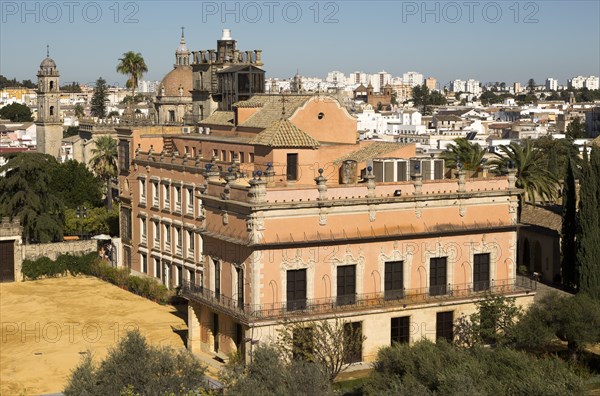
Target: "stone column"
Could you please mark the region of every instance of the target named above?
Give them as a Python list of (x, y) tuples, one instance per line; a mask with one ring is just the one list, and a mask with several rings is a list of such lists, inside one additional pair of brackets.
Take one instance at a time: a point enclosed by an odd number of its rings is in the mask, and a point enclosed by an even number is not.
[[(263, 172), (259, 170), (256, 174), (255, 178), (249, 181), (250, 187), (249, 191), (248, 196), (249, 203), (256, 204), (265, 203), (266, 189), (267, 182), (261, 178)], [(256, 177), (257, 175), (258, 179)]]
[(414, 186), (415, 190), (413, 193), (414, 195), (418, 195), (422, 194), (422, 190), (421, 192), (423, 178), (421, 173), (418, 173), (414, 175)]
[(376, 183), (375, 182), (375, 177), (372, 173), (372, 167), (368, 165), (367, 169), (368, 173), (365, 177), (367, 181), (368, 194), (367, 197), (370, 198), (374, 198), (375, 196)]
[(507, 178), (508, 178), (509, 187), (507, 188), (512, 189), (516, 188), (516, 179), (517, 179), (516, 175), (517, 171), (513, 169), (509, 169)]
[(322, 201), (327, 200), (327, 184), (326, 186), (327, 179), (321, 175), (323, 174), (323, 168), (321, 168), (317, 171), (319, 172), (319, 176), (314, 179), (317, 184), (317, 188), (319, 192), (319, 196), (318, 200)]
[(188, 351), (192, 353), (201, 353), (201, 336), (200, 313), (200, 307), (190, 301), (188, 303), (188, 326), (187, 347)]

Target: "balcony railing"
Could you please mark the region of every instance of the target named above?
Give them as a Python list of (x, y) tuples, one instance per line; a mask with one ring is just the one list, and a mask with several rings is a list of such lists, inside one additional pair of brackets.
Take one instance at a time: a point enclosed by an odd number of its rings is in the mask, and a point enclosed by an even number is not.
[(518, 278), (514, 280), (463, 284), (445, 285), (441, 287), (406, 289), (374, 293), (347, 295), (337, 297), (300, 300), (267, 304), (240, 304), (236, 298), (230, 298), (198, 285), (187, 282), (183, 283), (181, 292), (183, 297), (206, 305), (213, 309), (230, 315), (246, 323), (260, 320), (279, 319), (292, 316), (341, 312), (398, 306), (402, 306), (468, 298), (481, 298), (488, 294), (501, 295), (520, 293), (528, 293), (536, 289), (537, 283), (527, 278)]

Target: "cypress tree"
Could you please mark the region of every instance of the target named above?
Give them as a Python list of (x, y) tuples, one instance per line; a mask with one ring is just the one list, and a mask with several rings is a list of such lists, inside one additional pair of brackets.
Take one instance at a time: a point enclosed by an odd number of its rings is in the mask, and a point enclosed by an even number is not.
[(593, 148), (591, 153), (589, 162), (586, 160), (588, 155), (585, 155), (583, 166), (580, 191), (579, 210), (577, 218), (578, 225), (576, 238), (577, 242), (577, 267), (579, 278), (579, 290), (590, 295), (594, 299), (600, 300), (600, 195), (600, 152), (598, 148)]
[(562, 255), (561, 259), (562, 281), (563, 285), (570, 287), (574, 287), (578, 282), (578, 278), (576, 268), (576, 251), (575, 237), (577, 229), (577, 212), (575, 179), (571, 160), (569, 159), (567, 165), (566, 174), (564, 178), (564, 182), (562, 198), (562, 218), (561, 241), (561, 247)]

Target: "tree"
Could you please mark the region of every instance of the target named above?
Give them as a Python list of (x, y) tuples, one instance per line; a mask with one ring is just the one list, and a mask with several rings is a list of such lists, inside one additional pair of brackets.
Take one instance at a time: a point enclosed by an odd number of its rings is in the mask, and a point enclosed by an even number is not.
[(351, 356), (362, 349), (362, 345), (365, 338), (361, 330), (338, 318), (327, 320), (304, 322), (292, 322), (286, 323), (278, 331), (277, 346), (283, 355), (289, 359), (300, 359), (317, 363), (332, 382), (344, 368)]
[(142, 53), (136, 53), (132, 51), (127, 51), (129, 52), (124, 53), (122, 58), (119, 58), (119, 63), (117, 66), (117, 72), (124, 74), (129, 76), (126, 86), (132, 90), (131, 96), (135, 98), (135, 89), (137, 88), (139, 79), (141, 79), (143, 73), (149, 71), (141, 54)]
[(334, 395), (327, 377), (320, 369), (317, 364), (303, 360), (295, 360), (287, 361), (281, 358), (277, 350), (270, 346), (259, 346), (253, 353), (252, 361), (245, 367), (238, 359), (227, 365), (220, 377), (224, 379), (225, 387), (224, 395), (249, 396), (263, 395), (268, 396), (291, 395)]
[(446, 166), (451, 169), (457, 169), (459, 163), (461, 164), (463, 169), (474, 172), (479, 171), (483, 161), (486, 152), (479, 144), (471, 142), (465, 138), (456, 138), (452, 144), (448, 145), (445, 151), (440, 156), (440, 158), (444, 159)]
[(77, 209), (74, 208), (65, 210), (65, 235), (80, 235), (78, 234), (88, 235), (107, 234), (113, 236), (119, 236), (119, 214), (117, 206), (110, 210), (104, 207), (96, 208), (86, 205), (82, 205), (86, 210), (86, 218), (81, 218), (77, 216)]
[(476, 347), (472, 349), (459, 349), (445, 342), (434, 343), (423, 339), (410, 346), (406, 344), (396, 344), (379, 350), (373, 371), (364, 388), (364, 395), (505, 395), (577, 395), (583, 392), (583, 381), (566, 363), (556, 358), (548, 357), (540, 360), (524, 352), (503, 348), (491, 348)]
[(72, 82), (71, 84), (62, 86), (61, 89), (61, 91), (68, 93), (81, 93), (81, 88), (79, 84), (80, 83)]
[(413, 87), (412, 92), (412, 97), (414, 106), (420, 109), (423, 115), (431, 114), (431, 106), (442, 105), (446, 104), (446, 98), (441, 93), (436, 91), (430, 92), (428, 87), (424, 84)]
[[(516, 187), (524, 190), (525, 199), (535, 205), (537, 196), (546, 201), (551, 201), (557, 196), (557, 178), (546, 169), (546, 162), (543, 154), (540, 150), (535, 148), (533, 144), (530, 140), (526, 140), (523, 147), (516, 142), (512, 142), (510, 145), (503, 145), (499, 147), (501, 153), (495, 153), (497, 158), (490, 161), (490, 165), (494, 167), (497, 173), (502, 173), (510, 167), (516, 170)], [(519, 204), (522, 208), (523, 197), (520, 196)]]
[(106, 83), (106, 81), (101, 77), (97, 79), (93, 94), (91, 101), (91, 106), (90, 113), (93, 117), (104, 118), (106, 115), (106, 105), (108, 101), (108, 93)]
[(112, 179), (116, 177), (118, 173), (117, 160), (117, 142), (110, 136), (106, 135), (98, 138), (95, 142), (95, 147), (92, 151), (93, 156), (90, 161), (90, 166), (98, 177), (106, 183), (107, 193), (106, 191), (107, 203), (107, 207), (112, 210)]
[(586, 131), (585, 126), (581, 121), (580, 117), (575, 117), (569, 124), (567, 128), (567, 134), (570, 138), (575, 139), (584, 138), (585, 136)]
[(64, 223), (64, 208), (62, 202), (52, 193), (51, 184), (51, 169), (58, 166), (56, 159), (49, 155), (38, 153), (18, 153), (8, 158), (8, 162), (0, 168), (0, 172), (6, 172), (5, 177), (0, 178), (0, 213), (11, 218), (19, 218), (20, 222), (23, 227), (23, 240), (27, 243), (35, 242), (44, 243), (62, 240)]
[(204, 375), (206, 368), (202, 366), (195, 356), (184, 350), (177, 351), (167, 347), (156, 347), (149, 345), (139, 331), (135, 330), (127, 333), (118, 343), (116, 347), (110, 349), (107, 357), (96, 366), (89, 352), (71, 374), (64, 391), (65, 396), (96, 395), (118, 395), (129, 390), (131, 394), (148, 395), (160, 395), (191, 391), (201, 389), (205, 381)]
[(562, 194), (562, 217), (561, 240), (561, 262), (562, 284), (570, 288), (574, 288), (578, 282), (576, 263), (576, 245), (577, 215), (577, 202), (575, 180), (573, 169), (572, 161), (567, 161), (567, 167)]
[(550, 173), (552, 173), (557, 180), (561, 179), (565, 176), (567, 169), (567, 163), (572, 160), (574, 174), (577, 179), (579, 176), (579, 166), (581, 161), (579, 157), (579, 151), (578, 147), (574, 145), (572, 139), (555, 139), (550, 136), (543, 136), (533, 141), (534, 148), (540, 151), (546, 163), (546, 167)]
[(103, 181), (97, 177), (83, 164), (73, 160), (69, 160), (54, 167), (50, 170), (51, 181), (50, 188), (50, 192), (61, 200), (67, 208), (74, 209), (79, 206), (97, 207), (102, 205), (102, 195)]
[(600, 148), (594, 146), (591, 152), (589, 163), (585, 157), (580, 182), (580, 190), (579, 209), (577, 219), (577, 231), (576, 236), (577, 246), (576, 261), (580, 292), (587, 293), (594, 298), (600, 300), (600, 213), (598, 209), (600, 205)]
[(32, 113), (29, 107), (25, 105), (21, 104), (15, 102), (0, 108), (0, 118), (8, 119), (14, 122), (32, 122), (33, 120)]
[(63, 139), (69, 137), (75, 136), (79, 134), (79, 127), (74, 126), (70, 126), (65, 130), (63, 132)]
[(573, 297), (569, 296), (560, 296), (555, 293), (550, 293), (534, 304), (529, 309), (516, 325), (514, 331), (516, 345), (523, 348), (538, 349), (548, 345), (557, 338), (566, 342), (572, 360), (576, 360), (584, 350), (586, 346), (600, 342), (600, 303), (594, 300), (584, 293), (580, 293)]
[(501, 295), (489, 295), (487, 298), (476, 303), (477, 311), (467, 317), (464, 315), (458, 318), (455, 328), (456, 345), (472, 348), (478, 345), (486, 344), (495, 346), (507, 344), (512, 341), (511, 337), (513, 327), (523, 313), (521, 309), (515, 305), (515, 298), (508, 298)]
[(78, 103), (74, 106), (74, 113), (75, 117), (79, 119), (84, 117), (84, 109), (82, 105)]

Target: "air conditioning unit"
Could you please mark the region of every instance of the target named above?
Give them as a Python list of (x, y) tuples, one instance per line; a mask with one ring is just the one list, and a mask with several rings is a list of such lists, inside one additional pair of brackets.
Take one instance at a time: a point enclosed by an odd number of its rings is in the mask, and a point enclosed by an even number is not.
[(183, 128), (182, 126), (182, 133), (188, 134), (192, 132), (191, 131), (192, 128), (188, 126), (184, 126)]
[(208, 135), (210, 134), (210, 129), (209, 127), (205, 127), (204, 130), (205, 134)]

